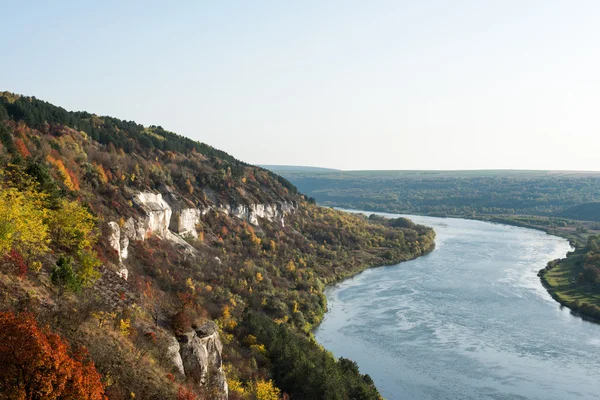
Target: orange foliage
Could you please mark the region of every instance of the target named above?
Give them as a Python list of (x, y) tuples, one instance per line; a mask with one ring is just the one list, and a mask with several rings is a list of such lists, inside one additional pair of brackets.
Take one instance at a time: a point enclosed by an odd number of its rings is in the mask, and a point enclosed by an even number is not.
[(18, 138), (14, 140), (14, 144), (16, 148), (20, 155), (24, 158), (31, 156), (31, 154), (28, 149), (24, 142), (19, 138)]
[(93, 165), (98, 175), (101, 182), (101, 183), (106, 184), (108, 181), (108, 177), (105, 170), (102, 165), (101, 165), (94, 163), (93, 164)]
[(80, 190), (80, 186), (78, 177), (77, 176), (73, 171), (69, 170), (67, 170), (67, 172), (69, 176), (73, 186), (73, 190), (78, 191)]
[(79, 190), (79, 184), (78, 180), (73, 183), (72, 177), (76, 177), (72, 172), (67, 170), (62, 161), (62, 160), (54, 158), (51, 154), (47, 156), (47, 161), (54, 165), (57, 169), (62, 178), (64, 183), (67, 188), (73, 191)]
[(38, 328), (37, 323), (32, 314), (24, 313), (18, 315), (8, 312), (1, 312), (0, 317), (0, 383), (2, 390), (2, 398), (21, 399), (25, 400), (34, 399), (75, 399), (106, 400), (100, 374), (96, 370), (93, 363), (84, 361), (87, 357), (87, 352), (83, 350), (70, 357), (68, 350), (68, 345), (60, 336)]

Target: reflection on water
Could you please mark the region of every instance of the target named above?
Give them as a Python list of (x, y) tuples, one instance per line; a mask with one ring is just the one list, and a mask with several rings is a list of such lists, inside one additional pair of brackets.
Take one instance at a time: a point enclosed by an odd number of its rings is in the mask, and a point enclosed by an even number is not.
[(533, 230), (469, 220), (409, 216), (416, 222), (434, 227), (437, 233), (436, 250), (427, 256), (395, 266), (372, 269), (328, 289), (326, 293), (330, 310), (315, 333), (317, 340), (336, 355), (350, 358), (358, 362), (362, 372), (370, 374), (381, 392), (387, 399), (600, 399), (600, 373), (600, 326), (580, 319), (558, 305), (542, 287), (536, 274), (550, 260), (564, 256), (570, 248), (566, 240)]

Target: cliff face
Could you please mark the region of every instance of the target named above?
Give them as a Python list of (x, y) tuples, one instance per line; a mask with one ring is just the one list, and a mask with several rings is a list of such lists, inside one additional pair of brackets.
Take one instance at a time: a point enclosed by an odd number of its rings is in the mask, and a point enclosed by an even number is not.
[[(114, 220), (108, 223), (109, 229), (108, 242), (118, 255), (120, 266), (118, 275), (127, 280), (130, 274), (124, 263), (128, 257), (129, 240), (144, 240), (152, 235), (174, 242), (193, 253), (193, 248), (181, 238), (186, 237), (198, 238), (196, 226), (200, 223), (203, 216), (210, 212), (222, 213), (258, 226), (260, 218), (279, 223), (284, 226), (286, 216), (294, 212), (298, 208), (293, 202), (281, 202), (269, 204), (227, 205), (212, 206), (201, 208), (183, 207), (170, 196), (172, 205), (164, 199), (161, 193), (139, 192), (133, 196), (133, 204), (141, 210), (138, 218), (130, 217), (121, 227)], [(212, 322), (208, 322), (196, 330), (188, 332), (174, 340), (168, 345), (168, 354), (179, 373), (198, 390), (210, 391), (212, 399), (228, 399), (227, 380), (222, 365), (222, 353), (223, 347), (219, 337), (217, 325)]]
[(274, 203), (260, 204), (255, 203), (234, 205), (230, 204), (224, 204), (201, 208), (174, 208), (169, 227), (170, 229), (183, 237), (189, 236), (194, 238), (198, 237), (196, 226), (200, 221), (202, 217), (212, 210), (218, 212), (243, 220), (255, 226), (259, 226), (259, 218), (265, 219), (271, 222), (276, 221), (285, 227), (285, 216), (295, 211), (297, 207), (293, 202), (283, 201)]
[(208, 322), (197, 329), (186, 333), (176, 339), (174, 337), (169, 347), (169, 356), (179, 372), (187, 378), (188, 382), (192, 382), (198, 392), (209, 391), (211, 395), (210, 399), (215, 399), (219, 400), (228, 398), (228, 388), (227, 381), (222, 364), (222, 355), (223, 347), (219, 337), (217, 325), (213, 322)]
[[(283, 201), (269, 204), (227, 205), (211, 206), (202, 208), (182, 207), (173, 200), (173, 207), (163, 197), (161, 193), (141, 192), (135, 194), (133, 202), (141, 211), (141, 216), (137, 218), (130, 217), (121, 227), (114, 221), (109, 222), (109, 233), (108, 242), (118, 255), (120, 264), (128, 258), (128, 245), (130, 240), (144, 240), (152, 234), (176, 242), (185, 248), (190, 249), (189, 245), (182, 239), (188, 237), (197, 238), (198, 234), (196, 226), (200, 223), (203, 216), (212, 211), (240, 219), (258, 227), (260, 219), (265, 219), (271, 222), (275, 221), (285, 227), (285, 217), (297, 210), (297, 205), (292, 202)], [(122, 269), (124, 277), (127, 280), (127, 269)]]

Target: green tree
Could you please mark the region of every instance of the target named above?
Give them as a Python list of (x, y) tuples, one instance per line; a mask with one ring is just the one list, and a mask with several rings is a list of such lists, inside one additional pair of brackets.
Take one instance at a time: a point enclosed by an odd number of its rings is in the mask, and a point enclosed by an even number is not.
[(76, 292), (80, 290), (82, 286), (82, 282), (73, 269), (72, 263), (73, 259), (70, 257), (60, 256), (56, 264), (51, 273), (51, 282), (58, 287), (60, 298), (66, 292)]

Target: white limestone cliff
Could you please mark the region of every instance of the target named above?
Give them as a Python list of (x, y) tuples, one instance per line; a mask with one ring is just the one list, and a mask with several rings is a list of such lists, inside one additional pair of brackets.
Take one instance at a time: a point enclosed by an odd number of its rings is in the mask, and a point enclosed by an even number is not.
[(185, 372), (180, 352), (180, 347), (179, 343), (175, 337), (170, 337), (170, 341), (167, 350), (167, 355), (179, 373), (183, 376), (185, 376)]
[[(172, 208), (160, 193), (144, 192), (139, 192), (134, 196), (133, 203), (139, 207), (142, 215), (136, 218), (130, 217), (121, 227), (114, 221), (109, 222), (109, 242), (118, 254), (120, 263), (127, 259), (129, 240), (136, 240), (142, 241), (153, 235), (169, 240), (181, 246), (188, 252), (194, 252), (193, 247), (183, 239), (187, 237), (198, 238), (196, 226), (201, 222), (202, 217), (212, 210), (243, 220), (255, 226), (259, 226), (259, 219), (265, 219), (271, 222), (275, 221), (284, 226), (285, 222), (285, 216), (294, 212), (298, 206), (291, 202), (280, 202), (268, 204), (233, 205), (227, 204), (204, 208), (178, 207)], [(119, 273), (123, 278), (127, 280), (128, 272), (124, 266)]]
[(215, 207), (174, 209), (169, 227), (172, 231), (183, 237), (189, 237), (198, 238), (196, 226), (200, 223), (202, 216), (206, 215), (209, 211), (214, 210), (245, 221), (255, 226), (259, 226), (259, 218), (266, 219), (271, 222), (276, 221), (284, 226), (285, 222), (285, 216), (296, 211), (296, 206), (290, 202), (281, 202), (269, 204), (256, 204), (244, 205), (240, 204), (236, 205), (224, 204)]
[[(196, 330), (186, 333), (178, 338), (179, 352), (185, 376), (196, 387), (201, 390), (208, 386), (212, 389), (216, 389), (218, 393), (214, 399), (228, 399), (228, 390), (227, 381), (222, 364), (222, 344), (220, 340), (217, 327), (214, 322), (208, 322)], [(173, 359), (177, 365), (178, 361), (176, 356)]]
[(119, 261), (121, 261), (121, 243), (120, 241), (121, 233), (119, 225), (116, 222), (112, 221), (108, 223), (109, 230), (109, 234), (108, 239), (110, 245), (116, 252), (119, 258)]

